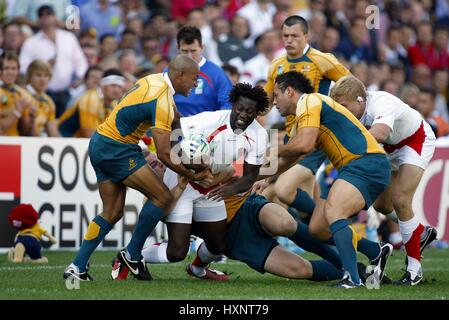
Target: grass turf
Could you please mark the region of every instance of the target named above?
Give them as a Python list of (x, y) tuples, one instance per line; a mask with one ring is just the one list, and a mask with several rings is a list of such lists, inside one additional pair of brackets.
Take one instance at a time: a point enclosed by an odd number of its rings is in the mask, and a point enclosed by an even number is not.
[[(214, 264), (213, 268), (229, 273), (232, 279), (228, 282), (215, 283), (199, 280), (188, 276), (184, 270), (187, 260), (181, 263), (160, 265), (148, 265), (154, 279), (150, 282), (137, 281), (130, 275), (127, 281), (110, 281), (111, 261), (116, 252), (106, 251), (95, 252), (91, 260), (91, 274), (96, 281), (89, 283), (81, 282), (79, 290), (68, 290), (62, 278), (63, 269), (74, 257), (75, 252), (44, 252), (50, 262), (45, 265), (21, 264), (19, 265), (7, 262), (6, 255), (0, 255), (0, 299), (109, 299), (204, 300), (242, 300), (270, 299), (291, 300), (316, 299), (420, 299), (445, 300), (449, 299), (449, 250), (442, 250), (427, 248), (423, 265), (425, 276), (425, 282), (415, 287), (398, 287), (384, 284), (379, 290), (369, 290), (365, 288), (350, 290), (328, 288), (335, 281), (318, 283), (305, 280), (290, 280), (267, 274), (259, 274), (242, 263), (231, 260), (224, 264)], [(388, 261), (387, 274), (394, 279), (398, 279), (403, 273), (404, 261), (404, 251), (396, 251), (394, 256)], [(304, 254), (303, 257), (316, 259), (312, 254)], [(360, 255), (359, 260), (366, 262)]]

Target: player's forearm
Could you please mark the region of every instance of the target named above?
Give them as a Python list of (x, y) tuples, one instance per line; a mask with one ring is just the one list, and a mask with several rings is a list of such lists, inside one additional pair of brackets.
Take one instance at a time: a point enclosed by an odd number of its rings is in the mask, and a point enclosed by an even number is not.
[(192, 175), (191, 171), (185, 167), (181, 164), (175, 164), (171, 161), (170, 156), (170, 152), (166, 152), (160, 151), (158, 148), (157, 155), (158, 159), (165, 165), (172, 170), (181, 175), (185, 177), (190, 178)]

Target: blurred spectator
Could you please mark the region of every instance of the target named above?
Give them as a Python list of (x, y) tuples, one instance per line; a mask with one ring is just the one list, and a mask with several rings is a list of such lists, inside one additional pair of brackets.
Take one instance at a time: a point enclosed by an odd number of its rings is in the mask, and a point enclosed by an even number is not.
[(321, 51), (327, 53), (334, 53), (334, 52), (337, 47), (340, 40), (340, 36), (338, 32), (335, 28), (331, 27), (327, 27), (324, 31), (322, 35), (318, 40), (318, 42), (316, 48)]
[(406, 65), (407, 61), (407, 50), (402, 46), (401, 42), (402, 30), (398, 27), (392, 27), (388, 29), (387, 36), (387, 41), (385, 45), (385, 54), (386, 62), (391, 65), (396, 64), (400, 62)]
[(356, 18), (351, 21), (351, 26), (349, 32), (349, 36), (341, 39), (339, 44), (335, 51), (343, 55), (346, 59), (352, 63), (363, 61), (368, 63), (377, 59), (374, 57), (372, 51), (368, 45), (363, 42), (368, 36), (367, 30), (365, 24), (365, 20), (361, 18)]
[(434, 50), (433, 42), (432, 25), (428, 22), (421, 22), (417, 27), (417, 39), (416, 44), (408, 48), (408, 53), (411, 65), (415, 66), (419, 64), (426, 64), (430, 69), (433, 65), (433, 59)]
[(232, 85), (230, 80), (222, 68), (212, 62), (207, 60), (202, 55), (203, 49), (201, 33), (197, 27), (183, 27), (178, 31), (177, 38), (178, 49), (179, 53), (186, 54), (199, 64), (200, 72), (196, 88), (192, 89), (191, 93), (186, 97), (179, 95), (175, 95), (174, 99), (179, 112), (183, 116), (193, 115), (205, 111), (213, 111), (218, 110), (231, 109), (231, 105), (228, 98)]
[(338, 30), (341, 38), (346, 38), (349, 36), (348, 32), (350, 24), (345, 12), (345, 0), (331, 0), (327, 2), (327, 7), (324, 13), (327, 19), (327, 26), (331, 26)]
[(160, 57), (160, 43), (158, 38), (149, 36), (142, 39), (142, 48), (143, 46), (142, 53), (142, 58), (139, 64), (140, 69), (141, 68), (148, 69), (152, 69), (154, 66), (156, 59)]
[(368, 81), (368, 67), (366, 63), (364, 62), (359, 62), (354, 64), (353, 64), (350, 69), (350, 70), (352, 74), (366, 85), (367, 85)]
[(418, 64), (414, 66), (412, 73), (411, 82), (412, 82), (417, 85), (420, 90), (429, 88), (431, 85), (431, 71), (429, 67), (425, 64)]
[(437, 138), (448, 135), (449, 133), (449, 124), (440, 116), (435, 114), (435, 91), (431, 89), (422, 89), (419, 95), (419, 101), (416, 109), (420, 112), (423, 117), (431, 126), (434, 131)]
[(128, 91), (132, 88), (134, 84), (137, 80), (136, 76), (130, 73), (126, 72), (122, 74), (123, 75), (125, 79), (124, 86), (123, 84), (122, 94), (126, 93)]
[(99, 38), (105, 34), (110, 34), (117, 35), (121, 24), (121, 11), (119, 7), (115, 5), (110, 3), (110, 0), (89, 0), (88, 3), (80, 7), (80, 15), (81, 29), (84, 30), (91, 28), (95, 29), (97, 33), (97, 37)]
[(326, 29), (326, 17), (322, 12), (318, 11), (313, 11), (310, 18), (308, 21), (310, 30), (309, 31), (309, 35), (308, 40), (311, 46), (316, 48), (319, 41), (323, 36)]
[(406, 83), (402, 88), (399, 96), (402, 101), (407, 104), (414, 109), (418, 110), (419, 96), (420, 92), (419, 88), (415, 85), (411, 83)]
[(90, 46), (97, 47), (98, 45), (97, 37), (97, 33), (95, 29), (94, 28), (91, 28), (84, 30), (80, 33), (78, 37), (79, 43), (81, 47), (86, 46)]
[(387, 79), (381, 83), (380, 86), (380, 91), (385, 91), (395, 96), (397, 96), (400, 88), (398, 83), (395, 80), (391, 79)]
[(98, 66), (90, 66), (87, 71), (84, 78), (84, 82), (76, 88), (70, 88), (69, 92), (71, 97), (67, 105), (71, 106), (87, 91), (93, 88), (96, 88), (100, 86), (103, 75), (103, 69)]
[(136, 19), (136, 18), (141, 21), (145, 21), (149, 18), (149, 14), (148, 10), (144, 4), (144, 1), (140, 0), (119, 0), (119, 4), (121, 9), (122, 17), (123, 22), (124, 20), (124, 24), (128, 25), (130, 21), (131, 20)]
[(253, 40), (261, 34), (266, 31), (272, 29), (272, 25), (273, 17), (276, 11), (275, 6), (268, 0), (255, 0), (248, 3), (239, 9), (236, 14), (243, 17), (247, 19), (249, 23), (250, 35), (249, 39)]
[(185, 24), (187, 20), (188, 13), (193, 9), (202, 7), (205, 3), (205, 0), (172, 0), (171, 3), (171, 15), (175, 20), (181, 24)]
[(83, 45), (85, 46), (82, 46), (82, 50), (85, 56), (89, 67), (97, 65), (99, 62), (99, 57), (98, 50), (96, 46), (87, 45)]
[(100, 37), (100, 58), (102, 59), (109, 56), (114, 55), (118, 47), (118, 44), (116, 38), (111, 34), (104, 34), (104, 35)]
[(31, 105), (31, 96), (23, 89), (17, 85), (15, 83), (19, 74), (19, 61), (16, 54), (5, 52), (0, 59), (0, 77), (1, 81), (0, 96), (0, 134), (10, 136), (18, 136), (23, 134), (23, 125), (27, 121), (25, 112)]
[(206, 46), (211, 40), (212, 42), (212, 30), (208, 20), (202, 8), (197, 8), (192, 10), (191, 10), (187, 18), (187, 25), (196, 27), (201, 31), (203, 42)]
[[(253, 52), (246, 49), (241, 40), (231, 35), (229, 22), (224, 18), (217, 18), (212, 23), (212, 28), (213, 40), (208, 47), (207, 58), (216, 64), (221, 65), (225, 63), (229, 63), (235, 65), (239, 69), (243, 67), (243, 62), (254, 56)], [(235, 61), (231, 63), (231, 59), (235, 59)]]
[(439, 69), (434, 71), (433, 77), (432, 79), (433, 87), (436, 93), (435, 100), (436, 107), (435, 107), (437, 114), (441, 116), (447, 122), (449, 122), (448, 98), (449, 78), (448, 69)]
[(230, 30), (231, 35), (236, 38), (240, 40), (246, 48), (249, 48), (254, 49), (254, 40), (250, 38), (250, 34), (249, 23), (247, 19), (245, 17), (236, 15), (231, 21)]
[(59, 130), (64, 137), (83, 137), (90, 138), (97, 128), (105, 119), (110, 113), (115, 105), (117, 99), (119, 99), (123, 93), (123, 88), (125, 79), (120, 71), (115, 69), (111, 69), (106, 71), (101, 81), (101, 88), (93, 88), (85, 92), (83, 96), (60, 117), (59, 122)]
[(231, 81), (232, 85), (234, 85), (238, 83), (239, 82), (245, 82), (243, 81), (244, 80), (240, 81), (240, 74), (237, 68), (233, 66), (228, 64), (224, 64), (222, 67), (223, 71), (224, 70)]
[(119, 69), (123, 72), (134, 74), (138, 69), (138, 61), (137, 56), (134, 50), (130, 49), (124, 49), (120, 54), (118, 61), (119, 65)]
[(406, 79), (406, 71), (403, 65), (401, 64), (391, 65), (391, 79), (392, 79), (398, 83), (401, 88), (405, 83)]
[(65, 20), (67, 16), (66, 10), (71, 4), (71, 0), (60, 0), (56, 1), (48, 0), (15, 0), (12, 13), (13, 21), (21, 24), (25, 24), (29, 26), (34, 29), (40, 28), (39, 22), (38, 9), (45, 5), (51, 6), (53, 8), (55, 16), (55, 22), (61, 27), (65, 27)]
[(170, 61), (171, 60), (167, 57), (165, 56), (161, 56), (157, 58), (156, 58), (154, 63), (154, 67), (152, 71), (153, 75), (155, 73), (161, 73), (167, 68)]
[(52, 74), (51, 67), (48, 62), (40, 60), (34, 60), (27, 69), (26, 78), (27, 84), (26, 88), (32, 97), (31, 108), (28, 109), (28, 117), (29, 121), (27, 124), (29, 131), (29, 135), (34, 136), (40, 136), (59, 137), (60, 135), (57, 127), (56, 114), (56, 108), (52, 99), (45, 93)]
[(439, 69), (449, 69), (449, 28), (445, 27), (438, 27), (435, 29), (434, 42), (435, 54), (435, 59), (431, 67), (432, 70)]
[(88, 67), (86, 59), (74, 34), (70, 32), (57, 28), (56, 21), (52, 7), (48, 6), (41, 6), (38, 11), (40, 31), (36, 34), (25, 41), (20, 54), (20, 60), (21, 72), (25, 73), (28, 67), (33, 60), (39, 59), (49, 62), (53, 69), (53, 75), (49, 85), (48, 93), (52, 98), (56, 105), (56, 117), (62, 114), (70, 97), (68, 91), (68, 87), (72, 84), (73, 76), (77, 77), (74, 83), (78, 83), (83, 77)]
[(279, 46), (280, 38), (278, 33), (274, 30), (270, 30), (265, 32), (256, 39), (256, 48), (259, 53), (253, 58), (249, 60), (245, 63), (244, 68), (242, 73), (241, 82), (247, 82), (253, 85), (258, 81), (262, 79), (266, 79), (268, 74), (268, 70), (272, 60), (276, 57), (277, 50)]
[(24, 40), (23, 34), (19, 24), (11, 22), (4, 25), (2, 29), (3, 31), (3, 42), (2, 46), (3, 52), (7, 51), (16, 53), (18, 55)]
[(133, 50), (138, 56), (141, 51), (141, 49), (140, 44), (138, 40), (139, 39), (137, 34), (133, 31), (129, 29), (125, 29), (121, 34), (121, 38), (119, 44), (119, 50), (122, 51), (128, 49), (129, 49)]

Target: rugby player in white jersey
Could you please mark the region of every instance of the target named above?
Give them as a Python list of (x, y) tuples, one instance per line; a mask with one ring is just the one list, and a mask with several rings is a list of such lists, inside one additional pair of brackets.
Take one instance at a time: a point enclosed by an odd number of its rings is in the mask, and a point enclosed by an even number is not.
[(435, 136), (430, 126), (417, 111), (413, 109), (396, 97), (384, 91), (366, 91), (364, 84), (354, 76), (345, 76), (339, 80), (331, 90), (330, 95), (333, 99), (343, 105), (355, 115), (385, 149), (391, 164), (392, 172), (392, 180), (386, 191), (378, 197), (373, 206), (377, 211), (387, 215), (396, 213), (407, 256), (406, 262), (407, 270), (400, 280), (393, 282), (399, 285), (416, 285), (422, 281), (421, 254), (424, 248), (437, 237), (436, 228), (422, 225), (413, 213), (412, 202), (414, 194), (435, 150)]

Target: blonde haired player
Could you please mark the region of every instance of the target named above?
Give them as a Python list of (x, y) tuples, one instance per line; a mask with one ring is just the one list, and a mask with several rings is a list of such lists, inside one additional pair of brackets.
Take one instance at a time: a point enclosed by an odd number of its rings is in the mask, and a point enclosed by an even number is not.
[(331, 97), (345, 107), (354, 114), (384, 148), (388, 155), (392, 171), (392, 179), (390, 185), (379, 197), (373, 205), (376, 210), (384, 214), (396, 212), (403, 241), (407, 254), (407, 271), (400, 280), (394, 284), (415, 285), (421, 282), (422, 278), (421, 255), (423, 249), (436, 238), (436, 229), (431, 227), (424, 227), (414, 215), (412, 207), (413, 196), (435, 150), (435, 136), (430, 126), (417, 111), (413, 109), (396, 97), (386, 92), (380, 91), (366, 91), (365, 87), (361, 81), (352, 76), (347, 76), (340, 79), (331, 90)]

